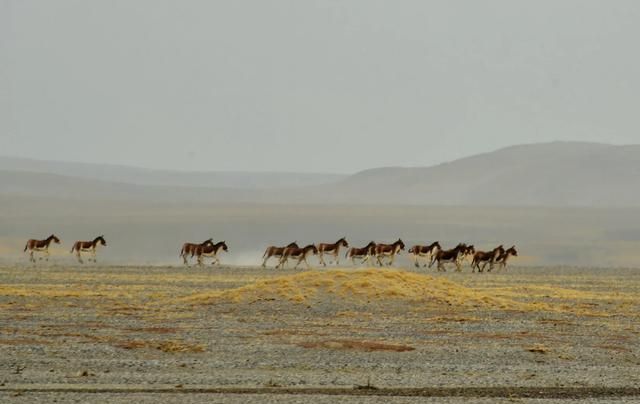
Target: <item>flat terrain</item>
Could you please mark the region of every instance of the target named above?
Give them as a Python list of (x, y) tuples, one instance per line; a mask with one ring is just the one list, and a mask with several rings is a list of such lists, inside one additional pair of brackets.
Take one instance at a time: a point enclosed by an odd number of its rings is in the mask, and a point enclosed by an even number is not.
[(186, 268), (182, 267), (48, 266), (6, 265), (0, 268), (0, 402), (100, 401), (117, 402), (222, 402), (336, 402), (373, 402), (396, 403), (415, 402), (546, 402), (578, 398), (588, 402), (639, 401), (640, 395), (640, 277), (640, 271), (631, 269), (596, 269), (553, 267), (515, 268), (503, 273), (472, 274), (467, 266), (462, 273), (439, 273), (424, 269), (317, 269), (310, 271), (277, 270), (254, 267)]

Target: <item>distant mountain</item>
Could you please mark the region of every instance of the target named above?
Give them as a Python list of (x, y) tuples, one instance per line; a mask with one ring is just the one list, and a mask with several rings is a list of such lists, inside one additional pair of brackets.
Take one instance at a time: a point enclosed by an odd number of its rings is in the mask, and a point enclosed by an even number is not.
[(513, 146), (489, 153), (477, 155), (432, 167), (398, 168), (378, 168), (357, 173), (334, 185), (322, 186), (342, 201), (375, 201), (375, 203), (448, 205), (541, 206), (640, 206), (640, 145), (620, 146), (578, 142), (554, 142), (549, 143)]
[(343, 179), (345, 175), (321, 173), (254, 172), (192, 172), (169, 170), (158, 170), (116, 165), (47, 161), (0, 156), (0, 170), (52, 174), (63, 176), (139, 185), (214, 188), (261, 189), (281, 188), (330, 183)]
[(10, 159), (0, 157), (0, 194), (16, 194), (60, 198), (130, 200), (164, 202), (226, 202), (372, 204), (486, 206), (579, 206), (612, 207), (640, 206), (640, 145), (620, 146), (578, 142), (556, 142), (515, 146), (430, 167), (371, 169), (346, 177), (317, 174), (276, 174), (272, 177), (252, 173), (240, 174), (234, 173), (216, 178), (215, 173), (188, 173), (153, 171), (123, 167), (88, 165), (88, 169), (79, 173), (70, 169), (79, 169), (79, 165), (44, 162), (26, 167), (7, 169)]

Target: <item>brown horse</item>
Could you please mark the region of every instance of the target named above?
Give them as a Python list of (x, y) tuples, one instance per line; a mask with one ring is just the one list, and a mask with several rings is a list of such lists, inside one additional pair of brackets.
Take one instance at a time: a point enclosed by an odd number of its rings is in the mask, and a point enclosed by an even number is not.
[(318, 249), (314, 244), (310, 244), (302, 248), (296, 247), (287, 247), (282, 254), (280, 261), (276, 267), (276, 269), (282, 267), (283, 269), (285, 264), (289, 258), (297, 258), (298, 260), (294, 268), (295, 270), (300, 263), (304, 261), (308, 268), (311, 269), (311, 267), (306, 259), (307, 255), (311, 252), (315, 255), (318, 255)]
[(398, 239), (397, 241), (391, 244), (376, 244), (374, 251), (377, 262), (380, 266), (383, 266), (382, 257), (389, 257), (389, 261), (386, 265), (393, 265), (395, 255), (399, 254), (401, 250), (405, 250), (405, 245), (401, 239)]
[(455, 263), (457, 271), (461, 271), (461, 262), (460, 258), (464, 254), (468, 247), (464, 243), (460, 243), (454, 248), (450, 250), (438, 250), (432, 257), (431, 263), (429, 265), (430, 269), (436, 261), (438, 263), (437, 268), (438, 271), (446, 271), (444, 264), (447, 263)]
[(269, 246), (265, 251), (263, 255), (263, 260), (262, 267), (266, 267), (266, 264), (269, 258), (274, 257), (280, 259), (282, 256), (286, 248), (299, 248), (296, 240), (285, 247)]
[(195, 249), (199, 246), (213, 245), (213, 242), (211, 238), (210, 238), (200, 243), (190, 243), (188, 242), (183, 244), (179, 257), (183, 258), (184, 265), (188, 265), (188, 261), (187, 256), (190, 255), (193, 257)]
[(202, 267), (203, 264), (203, 257), (213, 257), (212, 265), (221, 263), (216, 254), (221, 250), (228, 253), (228, 247), (225, 241), (222, 241), (214, 244), (210, 243), (203, 245), (196, 246), (195, 250), (191, 253), (193, 258), (194, 254), (197, 258), (197, 264)]
[[(436, 251), (442, 249), (438, 241), (437, 241), (427, 246), (421, 245), (415, 245), (408, 250), (408, 253), (413, 254), (414, 258), (414, 266), (418, 268), (420, 267), (419, 258), (426, 258), (427, 262)], [(425, 261), (424, 266), (425, 267), (428, 265)]]
[(468, 256), (472, 259), (476, 251), (474, 246), (472, 245), (468, 245), (470, 246), (465, 246), (464, 250), (463, 250), (461, 256), (460, 254), (459, 258), (461, 265)]
[[(475, 272), (476, 267), (479, 272), (483, 272), (487, 264), (490, 264), (489, 271), (492, 270), (496, 261), (505, 251), (502, 245), (501, 245), (488, 252), (478, 251), (474, 254), (471, 266), (472, 268), (472, 272)], [(480, 267), (480, 263), (483, 263), (482, 267)]]
[[(56, 236), (52, 234), (46, 239), (42, 240), (38, 240), (32, 239), (28, 240), (25, 246), (24, 251), (25, 252), (29, 249), (30, 257), (30, 262), (36, 263), (34, 255), (35, 252), (43, 252), (45, 255), (45, 260), (48, 261), (50, 255), (49, 251), (49, 247), (52, 241), (57, 244), (60, 244), (60, 240)], [(42, 258), (40, 256), (40, 261)]]
[(506, 269), (508, 260), (512, 256), (518, 256), (518, 253), (514, 245), (508, 249), (502, 254), (498, 257), (496, 261), (500, 270)]
[(319, 256), (319, 260), (322, 265), (326, 267), (326, 264), (323, 258), (323, 254), (325, 253), (333, 255), (337, 266), (339, 263), (339, 251), (341, 247), (349, 248), (349, 245), (345, 237), (341, 237), (337, 242), (332, 244), (330, 243), (320, 243), (317, 247)]
[(106, 246), (107, 244), (103, 236), (98, 236), (92, 241), (76, 241), (73, 246), (70, 252), (73, 253), (75, 250), (78, 261), (82, 264), (84, 263), (81, 257), (81, 252), (87, 252), (91, 253), (91, 258), (89, 258), (89, 261), (97, 262), (96, 257), (96, 251), (98, 245)]
[(370, 241), (366, 246), (361, 248), (355, 247), (350, 248), (345, 254), (345, 258), (351, 258), (353, 265), (356, 265), (355, 258), (361, 258), (361, 264), (368, 262), (371, 257), (375, 252), (376, 243), (374, 241)]

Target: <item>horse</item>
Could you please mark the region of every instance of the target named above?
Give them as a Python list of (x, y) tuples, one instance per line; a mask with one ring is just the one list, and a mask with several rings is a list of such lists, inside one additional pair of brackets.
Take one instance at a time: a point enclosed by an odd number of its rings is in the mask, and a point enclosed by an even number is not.
[(345, 258), (351, 258), (353, 265), (356, 265), (355, 258), (361, 258), (361, 264), (368, 262), (371, 256), (374, 255), (374, 252), (376, 244), (374, 241), (370, 241), (367, 245), (361, 248), (355, 247), (350, 248), (345, 254)]
[[(419, 258), (425, 258), (429, 261), (434, 252), (441, 249), (441, 247), (438, 241), (437, 241), (427, 246), (419, 245), (415, 245), (408, 250), (408, 253), (413, 254), (414, 258), (414, 265), (417, 269), (420, 267)], [(424, 267), (426, 267), (428, 263), (424, 262)]]
[(345, 258), (351, 258), (353, 265), (356, 265), (355, 258), (361, 258), (361, 264), (368, 262), (370, 258), (374, 253), (376, 245), (375, 241), (370, 241), (366, 246), (361, 248), (355, 247), (350, 248), (345, 254)]
[(199, 246), (205, 246), (213, 244), (212, 237), (200, 243), (190, 243), (188, 242), (183, 244), (179, 257), (183, 258), (184, 265), (189, 266), (187, 256), (189, 254), (193, 257), (195, 249)]
[(460, 243), (454, 248), (450, 250), (439, 250), (433, 255), (430, 263), (428, 268), (431, 268), (436, 261), (438, 263), (437, 270), (446, 271), (444, 264), (448, 262), (455, 263), (457, 271), (461, 271), (460, 255), (465, 253), (468, 247), (464, 243)]
[[(483, 272), (487, 264), (490, 264), (489, 271), (492, 270), (496, 261), (505, 251), (502, 244), (501, 245), (488, 252), (478, 251), (474, 254), (471, 266), (472, 268), (472, 272), (475, 272), (476, 267), (479, 272)], [(483, 263), (482, 268), (480, 267), (480, 263)]]
[(459, 257), (460, 264), (462, 265), (464, 261), (467, 257), (471, 257), (471, 260), (476, 251), (474, 246), (472, 245), (466, 246), (466, 244), (462, 252)]
[(90, 252), (93, 258), (89, 258), (89, 261), (94, 261), (92, 262), (97, 263), (96, 256), (97, 245), (107, 246), (104, 236), (98, 236), (92, 241), (76, 241), (71, 249), (70, 254), (76, 252), (77, 260), (82, 264), (84, 263), (81, 257), (81, 252)]
[(499, 257), (498, 257), (496, 261), (500, 270), (506, 270), (508, 259), (512, 256), (518, 256), (518, 254), (515, 245), (504, 251), (504, 253)]
[(318, 249), (314, 244), (310, 244), (302, 248), (296, 247), (287, 247), (284, 251), (276, 268), (276, 269), (281, 267), (284, 268), (284, 264), (287, 262), (290, 257), (299, 259), (298, 260), (294, 268), (296, 270), (298, 266), (303, 260), (309, 269), (312, 269), (306, 259), (307, 255), (311, 252), (315, 255), (318, 255)]
[(215, 244), (211, 243), (197, 246), (192, 253), (191, 257), (196, 256), (198, 265), (200, 266), (204, 263), (202, 262), (203, 257), (213, 257), (212, 265), (216, 264), (220, 264), (220, 260), (217, 256), (217, 254), (221, 249), (225, 252), (228, 252), (228, 247), (225, 241), (221, 241)]
[[(41, 240), (29, 239), (26, 244), (23, 252), (27, 252), (28, 249), (30, 254), (29, 261), (35, 263), (36, 261), (34, 254), (36, 252), (43, 252), (45, 255), (45, 260), (48, 261), (50, 255), (49, 251), (49, 247), (52, 241), (57, 244), (60, 244), (60, 240), (56, 236), (52, 234), (47, 239)], [(42, 258), (40, 256), (40, 261)]]
[(332, 244), (330, 243), (322, 243), (318, 244), (317, 248), (318, 250), (319, 260), (322, 265), (326, 267), (326, 264), (323, 258), (323, 254), (325, 253), (333, 255), (337, 265), (339, 265), (339, 253), (340, 247), (348, 248), (349, 246), (348, 242), (347, 242), (345, 237), (341, 237), (337, 242)]
[(266, 262), (267, 264), (268, 259), (272, 257), (281, 258), (286, 248), (299, 248), (296, 240), (285, 247), (269, 246), (265, 251), (263, 255), (263, 260), (262, 267), (266, 267)]
[(376, 244), (374, 251), (375, 253), (376, 259), (379, 265), (383, 267), (382, 257), (389, 256), (389, 261), (386, 265), (393, 265), (394, 259), (396, 254), (399, 254), (400, 251), (405, 249), (405, 245), (401, 239), (398, 239), (397, 241), (391, 244)]

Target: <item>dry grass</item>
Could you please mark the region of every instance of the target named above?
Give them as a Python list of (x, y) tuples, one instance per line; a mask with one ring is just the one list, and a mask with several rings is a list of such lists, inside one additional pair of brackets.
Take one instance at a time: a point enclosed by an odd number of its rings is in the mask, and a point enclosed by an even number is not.
[(333, 301), (337, 298), (347, 301), (352, 300), (364, 302), (375, 300), (380, 303), (399, 300), (440, 306), (475, 307), (520, 310), (531, 308), (529, 304), (492, 296), (458, 284), (443, 278), (397, 270), (379, 269), (365, 269), (361, 270), (345, 270), (311, 271), (259, 281), (239, 288), (228, 290), (215, 290), (186, 297), (178, 300), (183, 303), (200, 304), (212, 304), (225, 301), (250, 303), (260, 301), (287, 301), (295, 303), (307, 303), (310, 299), (327, 297)]
[(156, 349), (168, 353), (195, 353), (204, 352), (205, 348), (203, 344), (192, 342), (177, 340), (156, 341), (144, 340), (126, 340), (124, 341), (118, 341), (113, 343), (114, 346), (124, 349), (146, 349), (144, 348)]

